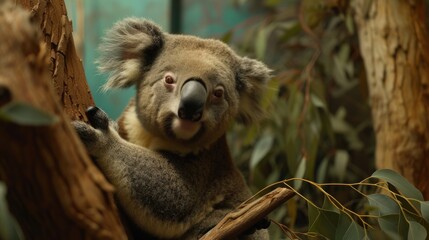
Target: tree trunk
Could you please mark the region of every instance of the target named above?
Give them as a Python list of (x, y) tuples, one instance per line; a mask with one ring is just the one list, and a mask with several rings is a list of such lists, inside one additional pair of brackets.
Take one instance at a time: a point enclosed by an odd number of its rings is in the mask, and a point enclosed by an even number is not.
[[(93, 104), (84, 76), (82, 66), (76, 55), (71, 34), (71, 26), (67, 18), (63, 1), (39, 1), (34, 6), (23, 0), (23, 5), (31, 9), (32, 21), (41, 24), (43, 35), (38, 27), (31, 24), (29, 14), (7, 1), (0, 1), (0, 134), (2, 141), (0, 145), (0, 179), (4, 180), (8, 187), (7, 198), (11, 212), (16, 218), (26, 238), (33, 239), (126, 239), (113, 198), (113, 189), (94, 165), (87, 155), (63, 110), (73, 117), (83, 119), (85, 107)], [(28, 109), (37, 109), (57, 118), (56, 123), (39, 122), (41, 116)], [(25, 106), (23, 111), (17, 111), (16, 106)], [(64, 110), (58, 102), (59, 98), (63, 104)], [(49, 122), (53, 121), (54, 117), (49, 117)], [(47, 67), (50, 58), (50, 68)]]
[(426, 200), (429, 199), (428, 173), (429, 167), (429, 92), (428, 84), (429, 76), (429, 57), (428, 36), (424, 15), (424, 2), (420, 0), (365, 1), (361, 0), (356, 0), (351, 4), (354, 11), (359, 37), (361, 53), (363, 57), (366, 69), (377, 145), (376, 150), (376, 168), (389, 168), (398, 171), (421, 190)]
[(63, 106), (64, 110), (70, 118), (75, 119), (86, 120), (85, 111), (89, 106), (93, 106), (94, 102), (87, 83), (82, 63), (77, 54), (72, 35), (72, 23), (69, 21), (64, 0), (49, 1), (47, 0), (16, 0), (20, 5), (31, 12), (32, 21), (38, 24), (43, 35), (43, 39), (45, 43), (50, 56), (49, 69), (52, 78), (52, 82)]

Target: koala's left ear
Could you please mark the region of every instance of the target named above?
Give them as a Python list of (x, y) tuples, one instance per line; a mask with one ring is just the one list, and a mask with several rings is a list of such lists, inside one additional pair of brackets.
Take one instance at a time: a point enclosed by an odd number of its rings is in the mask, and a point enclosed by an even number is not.
[(263, 92), (267, 82), (271, 77), (272, 70), (267, 67), (263, 63), (256, 60), (245, 57), (240, 59), (238, 75), (237, 76), (237, 88), (239, 92), (240, 96), (240, 100), (239, 111), (237, 121), (244, 124), (250, 124), (258, 120), (262, 117), (264, 113), (261, 104), (261, 100)]

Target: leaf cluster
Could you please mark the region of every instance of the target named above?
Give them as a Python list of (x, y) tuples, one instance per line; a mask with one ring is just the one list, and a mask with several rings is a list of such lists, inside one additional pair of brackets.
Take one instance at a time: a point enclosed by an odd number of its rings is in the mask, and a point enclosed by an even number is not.
[[(390, 239), (426, 239), (429, 228), (429, 201), (424, 201), (421, 193), (403, 177), (392, 170), (383, 169), (375, 172), (368, 178), (358, 183), (344, 184), (340, 183), (320, 184), (305, 179), (295, 178), (282, 181), (273, 185), (283, 184), (292, 189), (300, 199), (306, 201), (308, 217), (308, 227), (305, 231), (301, 232), (280, 223), (277, 223), (283, 231), (285, 235), (292, 239)], [(353, 199), (361, 204), (360, 210), (351, 209), (348, 203), (342, 203), (335, 198), (325, 189), (329, 187), (335, 187), (344, 191), (352, 191), (360, 195), (359, 199)], [(323, 195), (323, 203), (318, 203), (306, 197), (298, 190), (292, 187), (293, 183), (298, 181), (307, 184)]]
[[(238, 7), (258, 9), (256, 14), (224, 35), (223, 40), (233, 46), (243, 54), (259, 59), (275, 70), (275, 76), (268, 85), (263, 100), (263, 106), (267, 114), (265, 119), (258, 125), (251, 127), (234, 126), (232, 133), (228, 136), (234, 158), (244, 171), (253, 189), (260, 189), (274, 182), (290, 178), (303, 178), (317, 183), (330, 182), (354, 182), (367, 177), (374, 171), (374, 136), (367, 98), (366, 81), (353, 21), (352, 15), (343, 1), (313, 0), (292, 1), (278, 0), (235, 0)], [(272, 217), (288, 226), (304, 227), (308, 224), (307, 212), (308, 208), (304, 202), (291, 200), (285, 207), (274, 213)], [(324, 198), (322, 194), (303, 182), (297, 181), (291, 185), (301, 191), (303, 195), (310, 199)], [(345, 192), (332, 187), (332, 195), (341, 200), (350, 197)], [(352, 207), (359, 207), (358, 202)]]

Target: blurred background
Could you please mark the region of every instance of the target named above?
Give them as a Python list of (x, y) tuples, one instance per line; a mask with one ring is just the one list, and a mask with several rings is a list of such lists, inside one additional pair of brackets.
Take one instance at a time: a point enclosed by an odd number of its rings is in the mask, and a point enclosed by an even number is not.
[[(303, 178), (320, 183), (327, 182), (356, 182), (368, 177), (374, 170), (374, 138), (370, 109), (368, 105), (366, 81), (353, 20), (348, 8), (342, 8), (338, 1), (314, 0), (226, 0), (222, 1), (208, 0), (199, 1), (193, 0), (65, 0), (74, 29), (74, 37), (95, 102), (113, 118), (117, 118), (134, 93), (135, 89), (117, 90), (102, 93), (99, 89), (107, 77), (98, 73), (94, 62), (99, 54), (97, 49), (105, 32), (117, 21), (123, 18), (133, 16), (148, 18), (160, 25), (165, 31), (220, 39), (230, 45), (240, 54), (261, 60), (274, 70), (275, 75), (268, 85), (263, 103), (268, 115), (263, 121), (251, 127), (232, 126), (228, 137), (234, 159), (243, 171), (251, 189), (255, 192), (275, 182), (294, 177)], [(269, 217), (298, 231), (305, 228), (307, 224), (306, 202), (294, 197)], [(313, 201), (323, 201), (323, 195), (306, 185), (297, 183), (294, 187), (299, 188), (302, 194)], [(354, 198), (355, 192), (338, 191), (334, 188), (328, 190), (338, 199), (348, 201)], [(273, 239), (281, 239), (281, 230), (273, 224), (270, 228)], [(1, 228), (7, 225), (0, 215), (0, 232), (11, 234)], [(351, 201), (351, 205), (360, 203)]]

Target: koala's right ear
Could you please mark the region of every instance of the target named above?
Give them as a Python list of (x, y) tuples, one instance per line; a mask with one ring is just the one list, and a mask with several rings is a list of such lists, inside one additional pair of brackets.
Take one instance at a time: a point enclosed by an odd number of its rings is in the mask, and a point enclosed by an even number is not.
[(128, 87), (134, 84), (150, 66), (156, 58), (164, 45), (164, 35), (161, 29), (155, 24), (148, 20), (136, 18), (127, 18), (116, 23), (111, 30), (108, 31), (100, 48), (101, 55), (98, 61), (100, 72), (110, 72), (109, 78), (103, 88), (105, 90), (116, 87)]

